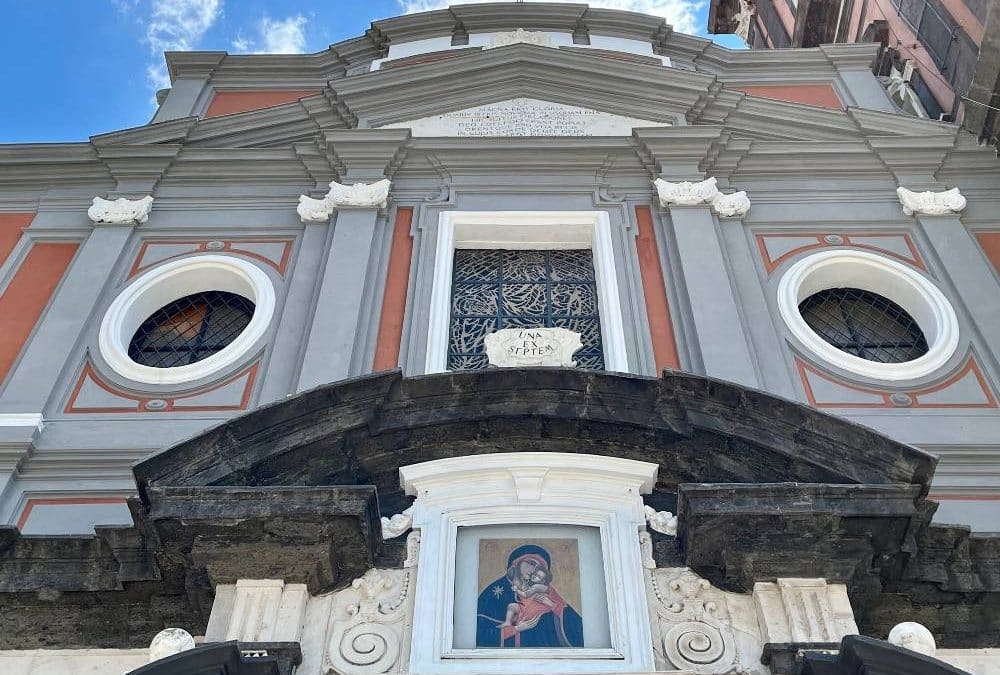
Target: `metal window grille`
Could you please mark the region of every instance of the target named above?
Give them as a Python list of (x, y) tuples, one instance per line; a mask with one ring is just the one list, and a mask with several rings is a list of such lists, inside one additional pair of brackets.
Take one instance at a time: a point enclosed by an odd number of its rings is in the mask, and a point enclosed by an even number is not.
[(129, 356), (137, 363), (151, 367), (166, 368), (190, 364), (200, 361), (220, 351), (231, 343), (245, 328), (252, 318), (255, 307), (253, 302), (236, 294), (218, 291), (208, 291), (190, 295), (174, 301), (158, 310), (141, 325), (132, 338), (129, 349)]
[(595, 272), (591, 249), (579, 250), (456, 250), (454, 259), (448, 363), (449, 370), (483, 369), (488, 366), (484, 340), (486, 335), (502, 328), (563, 327), (580, 333), (583, 347), (573, 356), (581, 369), (604, 370), (603, 345), (601, 335)]
[(914, 319), (899, 305), (875, 293), (854, 288), (833, 288), (816, 293), (800, 303), (799, 310), (806, 323), (825, 341), (843, 351), (867, 360), (884, 363), (901, 363), (915, 359), (927, 353), (928, 347), (925, 337)]

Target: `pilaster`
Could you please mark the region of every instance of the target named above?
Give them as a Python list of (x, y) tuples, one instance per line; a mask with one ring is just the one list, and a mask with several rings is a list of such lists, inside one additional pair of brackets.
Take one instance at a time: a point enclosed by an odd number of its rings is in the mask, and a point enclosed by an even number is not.
[(751, 341), (740, 314), (740, 305), (725, 252), (725, 243), (717, 223), (716, 214), (729, 218), (741, 218), (751, 206), (745, 193), (723, 194), (719, 192), (715, 178), (704, 179), (709, 160), (725, 140), (722, 126), (687, 126), (634, 129), (633, 136), (640, 149), (659, 176), (655, 184), (661, 206), (669, 211), (678, 253), (678, 264), (688, 296), (691, 316), (704, 371), (707, 375), (756, 387), (762, 386), (754, 362)]
[[(329, 209), (333, 211), (333, 232), (328, 236), (326, 258), (320, 274), (322, 280), (308, 335), (296, 391), (300, 391), (362, 373), (363, 332), (368, 326), (367, 316), (374, 308), (366, 306), (367, 289), (377, 281), (371, 276), (377, 268), (374, 259), (377, 228), (382, 224), (380, 216), (387, 204), (374, 199), (366, 204), (366, 188), (357, 188), (358, 197), (340, 201), (337, 195), (353, 189), (333, 183), (327, 199)], [(326, 132), (327, 152), (344, 183), (385, 181), (402, 158), (409, 130), (357, 130)]]
[(968, 315), (980, 332), (985, 344), (992, 346), (1000, 345), (1000, 283), (974, 236), (963, 224), (958, 214), (934, 215), (916, 213), (914, 216), (939, 260), (941, 272), (949, 278), (955, 290), (955, 298), (961, 298)]
[(678, 252), (678, 266), (682, 274), (698, 343), (697, 347), (706, 375), (753, 387), (762, 386), (753, 365), (755, 358), (739, 309), (739, 303), (730, 274), (722, 241), (711, 206), (704, 204), (689, 206), (670, 206), (669, 210)]

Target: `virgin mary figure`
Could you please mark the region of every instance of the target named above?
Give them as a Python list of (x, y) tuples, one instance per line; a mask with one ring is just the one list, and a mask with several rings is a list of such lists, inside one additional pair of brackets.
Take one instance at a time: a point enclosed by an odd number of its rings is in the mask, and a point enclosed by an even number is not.
[(551, 648), (584, 646), (581, 615), (561, 597), (552, 585), (551, 559), (549, 553), (540, 546), (527, 544), (515, 548), (508, 557), (506, 574), (489, 584), (479, 595), (477, 609), (477, 647)]

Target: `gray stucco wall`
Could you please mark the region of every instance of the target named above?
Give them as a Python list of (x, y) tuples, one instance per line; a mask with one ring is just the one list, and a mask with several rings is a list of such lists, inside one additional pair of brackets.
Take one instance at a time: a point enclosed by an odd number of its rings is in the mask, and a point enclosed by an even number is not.
[[(882, 234), (910, 238), (930, 278), (953, 304), (960, 324), (960, 347), (944, 369), (894, 389), (921, 392), (941, 385), (971, 357), (992, 395), (1000, 382), (1000, 281), (974, 240), (974, 231), (1000, 229), (1000, 171), (995, 160), (956, 141), (932, 158), (920, 154), (921, 133), (956, 134), (945, 125), (924, 126), (891, 116), (864, 118), (788, 104), (774, 105), (770, 119), (739, 107), (742, 96), (716, 92), (714, 100), (698, 99), (675, 122), (723, 130), (681, 161), (678, 140), (660, 147), (634, 137), (540, 140), (511, 145), (474, 139), (408, 139), (389, 148), (374, 142), (357, 150), (339, 142), (308, 149), (317, 130), (307, 124), (321, 104), (291, 104), (260, 114), (236, 115), (204, 127), (183, 118), (204, 109), (213, 83), (239, 84), (239, 67), (223, 65), (179, 78), (153, 121), (192, 126), (195, 136), (171, 138), (162, 125), (150, 129), (184, 150), (143, 174), (156, 201), (148, 222), (137, 226), (94, 226), (85, 215), (92, 196), (123, 196), (123, 174), (96, 155), (34, 185), (0, 176), (0, 210), (38, 212), (14, 257), (32, 241), (76, 239), (82, 246), (0, 392), (0, 413), (42, 413), (45, 425), (37, 433), (14, 427), (0, 429), (0, 440), (14, 459), (0, 467), (0, 521), (15, 522), (27, 498), (48, 494), (128, 495), (134, 490), (129, 468), (137, 459), (236, 415), (239, 410), (68, 412), (86, 363), (108, 387), (141, 399), (182, 397), (258, 365), (247, 407), (265, 404), (318, 384), (371, 371), (397, 206), (413, 207), (413, 252), (399, 366), (410, 376), (424, 372), (437, 228), (442, 211), (604, 211), (610, 222), (628, 362), (633, 374), (656, 375), (636, 243), (636, 206), (650, 206), (681, 367), (810, 403), (798, 364), (805, 362), (847, 389), (885, 389), (885, 384), (837, 371), (800, 348), (776, 309), (776, 287), (784, 269), (817, 248), (793, 252), (771, 271), (760, 250), (760, 237)], [(103, 363), (97, 343), (99, 324), (149, 240), (237, 241), (263, 237), (288, 239), (292, 250), (284, 275), (256, 258), (232, 252), (264, 270), (274, 285), (278, 305), (267, 333), (241, 362), (209, 378), (180, 387), (131, 383)], [(943, 455), (936, 484), (947, 498), (940, 517), (993, 529), (1000, 505), (1000, 410), (963, 404), (963, 392), (952, 392), (947, 406), (879, 407), (830, 406), (827, 410)], [(801, 62), (729, 64), (694, 54), (688, 43), (657, 47), (709, 83), (765, 73), (764, 82), (829, 80), (851, 105), (890, 111), (875, 77), (854, 62), (811, 49)], [(343, 210), (328, 223), (301, 223), (294, 210), (299, 194), (319, 195), (323, 184), (362, 161), (383, 167), (394, 183), (389, 209)], [(746, 190), (754, 203), (746, 218), (719, 218), (707, 206), (666, 209), (657, 204), (649, 181), (659, 174), (694, 180), (716, 175), (725, 191)], [(905, 217), (893, 190), (921, 172), (935, 189), (959, 185), (970, 201), (961, 218)], [(551, 81), (554, 97), (578, 96), (577, 105), (619, 110), (632, 104), (596, 90), (570, 94), (535, 53), (524, 49), (524, 60)], [(911, 138), (906, 175), (869, 140), (889, 136)], [(247, 67), (246, 82), (257, 86), (282, 84)], [(450, 110), (474, 105), (483, 94), (470, 93), (468, 100), (449, 100)], [(616, 63), (623, 77), (648, 77), (628, 63)], [(14, 258), (0, 269), (0, 286), (17, 271)], [(216, 393), (215, 408), (232, 406), (233, 393)], [(401, 104), (397, 121), (420, 117)], [(533, 85), (521, 84), (500, 96), (522, 95)], [(288, 123), (288, 139), (272, 130)], [(197, 141), (207, 127), (218, 136)], [(826, 251), (852, 244), (819, 244)]]

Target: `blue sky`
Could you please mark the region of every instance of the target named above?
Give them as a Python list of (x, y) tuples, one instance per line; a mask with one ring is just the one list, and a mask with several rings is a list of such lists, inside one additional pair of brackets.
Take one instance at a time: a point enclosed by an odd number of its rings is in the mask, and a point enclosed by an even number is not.
[[(82, 141), (91, 135), (146, 124), (155, 110), (154, 91), (167, 85), (162, 55), (163, 50), (225, 50), (231, 53), (274, 52), (317, 52), (328, 45), (363, 33), (373, 20), (447, 5), (441, 0), (264, 0), (7, 0), (2, 3), (3, 26), (0, 31), (0, 129), (0, 142)], [(704, 34), (708, 0), (595, 0), (589, 4), (662, 15), (680, 31)], [(739, 43), (733, 36), (724, 36), (718, 41), (731, 47)]]

